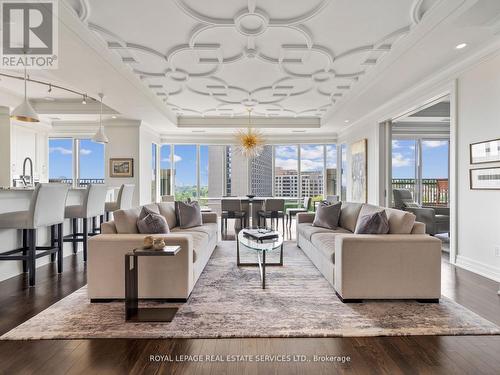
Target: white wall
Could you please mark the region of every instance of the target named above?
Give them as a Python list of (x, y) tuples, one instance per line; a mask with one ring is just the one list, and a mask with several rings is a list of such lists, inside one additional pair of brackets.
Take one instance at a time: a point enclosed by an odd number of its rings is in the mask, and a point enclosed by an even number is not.
[[(111, 186), (118, 187), (122, 184), (135, 184), (136, 187), (134, 192), (133, 205), (139, 205), (140, 199), (140, 141), (140, 123), (130, 124), (121, 124), (118, 122), (111, 125), (106, 125), (105, 130), (110, 142), (105, 146), (105, 150), (106, 176), (105, 181), (106, 185)], [(134, 173), (132, 178), (118, 178), (109, 176), (109, 162), (110, 158), (134, 158)]]
[[(158, 152), (159, 154), (160, 138), (159, 134), (153, 131), (145, 125), (141, 125), (140, 130), (140, 157), (138, 165), (139, 169), (140, 196), (139, 199), (141, 205), (153, 202), (157, 198), (152, 196), (152, 188), (151, 190), (153, 176), (152, 163), (152, 144), (155, 143), (158, 145)], [(158, 159), (157, 161), (157, 167), (158, 165)]]
[(500, 281), (500, 257), (495, 256), (495, 247), (500, 247), (500, 190), (492, 191), (470, 190), (469, 185), (469, 169), (494, 166), (500, 167), (500, 163), (491, 163), (472, 166), (469, 159), (469, 144), (492, 139), (500, 138), (500, 53), (483, 62), (461, 75), (458, 80), (458, 203), (458, 249), (457, 264), (461, 265)]
[(368, 192), (367, 197), (368, 203), (374, 204), (378, 204), (379, 192), (379, 186), (378, 182), (379, 174), (379, 139), (378, 124), (375, 122), (371, 123), (362, 123), (350, 128), (341, 134), (338, 139), (339, 148), (342, 143), (347, 144), (347, 167), (346, 171), (347, 179), (347, 200), (351, 201), (351, 157), (350, 146), (354, 143), (363, 139), (367, 139), (367, 157), (368, 161), (367, 166), (368, 179), (367, 184)]
[(12, 135), (9, 116), (10, 114), (10, 108), (3, 106), (0, 109), (0, 186), (10, 186), (12, 182), (11, 173), (11, 163)]

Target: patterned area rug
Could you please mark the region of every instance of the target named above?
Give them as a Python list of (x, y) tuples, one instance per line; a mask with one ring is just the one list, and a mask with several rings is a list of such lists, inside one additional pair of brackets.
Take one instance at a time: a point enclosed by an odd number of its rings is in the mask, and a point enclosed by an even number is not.
[[(500, 334), (500, 328), (460, 305), (444, 297), (439, 304), (423, 304), (412, 301), (379, 301), (356, 304), (344, 304), (340, 302), (331, 286), (294, 243), (285, 244), (284, 267), (267, 267), (267, 289), (261, 289), (258, 267), (237, 268), (235, 260), (235, 243), (227, 241), (220, 243), (196, 285), (188, 302), (182, 305), (172, 323), (125, 323), (124, 318), (124, 302), (91, 304), (87, 297), (85, 286), (4, 335), (0, 339), (74, 339), (97, 338), (203, 338), (226, 337), (332, 337), (355, 336), (428, 335), (467, 335)], [(255, 254), (244, 254), (254, 261)]]

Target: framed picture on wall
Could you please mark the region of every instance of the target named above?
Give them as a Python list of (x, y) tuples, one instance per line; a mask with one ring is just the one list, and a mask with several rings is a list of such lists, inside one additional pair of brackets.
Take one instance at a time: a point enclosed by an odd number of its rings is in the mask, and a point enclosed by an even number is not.
[(500, 139), (493, 140), (486, 141), (470, 144), (470, 164), (477, 164), (493, 162), (500, 162)]
[(491, 168), (486, 168), (470, 169), (470, 188), (473, 190), (500, 190), (500, 167), (495, 167)]
[(367, 139), (363, 139), (352, 144), (350, 148), (351, 154), (351, 187), (352, 185), (351, 197), (353, 202), (367, 203)]
[(109, 173), (110, 177), (133, 177), (134, 171), (133, 158), (111, 158), (110, 160)]

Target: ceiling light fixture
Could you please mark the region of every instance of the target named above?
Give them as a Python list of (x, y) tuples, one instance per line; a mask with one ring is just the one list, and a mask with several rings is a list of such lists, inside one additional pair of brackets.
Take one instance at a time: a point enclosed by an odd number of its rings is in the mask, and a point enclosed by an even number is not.
[(455, 49), (459, 50), (465, 48), (467, 45), (467, 43), (461, 43), (457, 45), (456, 45)]
[(99, 124), (99, 128), (92, 139), (94, 142), (103, 143), (107, 143), (110, 141), (109, 140), (105, 133), (102, 121), (103, 101), (104, 94), (100, 93), (98, 95), (100, 99), (100, 107)]
[(344, 120), (344, 123), (349, 123), (349, 120)]
[(23, 102), (16, 107), (9, 118), (24, 122), (40, 122), (39, 118), (37, 114), (30, 103), (27, 96), (27, 78), (26, 67), (24, 70), (24, 98)]
[(116, 119), (118, 117), (116, 115), (112, 115), (112, 119)]
[(83, 105), (87, 104), (87, 94), (84, 94), (83, 97), (82, 104), (85, 104)]
[(252, 159), (258, 157), (262, 152), (264, 148), (264, 143), (265, 143), (263, 134), (259, 130), (252, 129), (251, 124), (251, 115), (252, 109), (248, 109), (248, 130), (239, 129), (235, 136), (236, 140), (236, 152), (246, 158)]

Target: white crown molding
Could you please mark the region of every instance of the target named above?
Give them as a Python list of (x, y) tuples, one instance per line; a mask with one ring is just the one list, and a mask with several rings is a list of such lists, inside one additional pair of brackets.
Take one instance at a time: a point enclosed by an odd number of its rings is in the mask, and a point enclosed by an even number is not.
[[(172, 144), (191, 144), (216, 145), (230, 145), (235, 144), (235, 136), (232, 134), (197, 133), (190, 134), (161, 134), (161, 143)], [(264, 135), (266, 144), (270, 145), (291, 144), (332, 144), (337, 142), (337, 133), (315, 134), (297, 133), (299, 134), (290, 134), (284, 135), (272, 134)]]
[(183, 117), (178, 119), (178, 128), (200, 128), (209, 127), (210, 129), (215, 128), (247, 128), (245, 127), (259, 128), (321, 128), (320, 120), (317, 118), (301, 118), (279, 117), (268, 118), (256, 117), (252, 117), (249, 124), (248, 117), (229, 118), (227, 117)]
[(387, 120), (399, 117), (413, 109), (411, 106), (420, 105), (429, 100), (436, 99), (447, 93), (451, 83), (458, 77), (469, 69), (482, 61), (486, 60), (500, 54), (500, 35), (495, 39), (481, 48), (475, 53), (466, 58), (450, 64), (426, 79), (411, 87), (385, 104), (372, 111), (352, 122), (341, 130), (340, 137), (355, 130), (358, 126), (375, 125)]
[[(386, 72), (390, 71), (391, 67), (396, 64), (399, 60), (429, 34), (433, 32), (436, 26), (440, 24), (451, 15), (455, 13), (459, 13), (461, 9), (465, 8), (476, 0), (438, 0), (424, 16), (420, 17), (421, 22), (412, 26), (412, 32), (406, 37), (398, 42), (396, 46), (392, 49), (392, 53), (383, 61), (368, 72), (362, 81), (357, 84), (356, 90), (349, 92), (338, 101), (338, 106), (329, 110), (323, 118), (324, 123), (328, 123), (339, 108), (354, 103), (374, 86), (387, 77)], [(352, 122), (350, 128), (356, 123)], [(422, 2), (419, 6), (423, 6)]]

